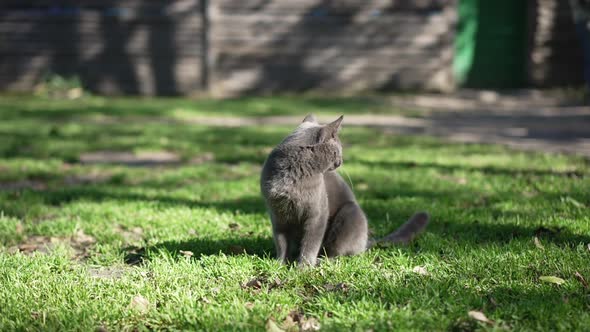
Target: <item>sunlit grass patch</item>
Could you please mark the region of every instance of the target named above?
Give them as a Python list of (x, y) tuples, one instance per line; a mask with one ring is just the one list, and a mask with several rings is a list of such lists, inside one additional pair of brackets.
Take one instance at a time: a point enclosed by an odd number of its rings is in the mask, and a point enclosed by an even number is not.
[[(303, 114), (310, 110), (330, 114), (376, 110), (373, 101), (342, 99), (299, 100), (293, 97), (254, 98), (229, 101), (191, 101), (183, 99), (156, 99), (152, 100), (87, 98), (80, 102), (4, 97), (0, 103), (0, 330), (127, 330), (140, 329), (201, 330), (265, 330), (270, 322), (281, 328), (319, 327), (323, 330), (463, 330), (486, 329), (533, 330), (583, 330), (590, 326), (590, 293), (583, 281), (590, 281), (590, 165), (586, 159), (571, 156), (513, 151), (502, 146), (450, 144), (435, 138), (395, 136), (370, 129), (344, 127), (341, 137), (345, 147), (342, 174), (352, 185), (376, 236), (387, 234), (417, 210), (429, 211), (433, 220), (426, 233), (408, 247), (377, 248), (359, 256), (322, 261), (319, 267), (305, 271), (280, 265), (274, 260), (270, 224), (259, 191), (259, 169), (269, 151), (292, 129), (284, 126), (218, 128), (179, 122), (177, 110), (182, 108), (201, 115), (218, 111), (229, 115), (244, 109), (243, 115)], [(123, 152), (130, 159), (97, 161), (80, 157), (98, 151), (109, 157)], [(469, 311), (481, 311), (490, 321), (486, 323), (468, 316)], [(561, 284), (545, 281), (540, 277), (556, 277), (564, 280)], [(156, 158), (165, 154), (176, 156), (171, 162)], [(135, 163), (139, 155), (149, 162)]]

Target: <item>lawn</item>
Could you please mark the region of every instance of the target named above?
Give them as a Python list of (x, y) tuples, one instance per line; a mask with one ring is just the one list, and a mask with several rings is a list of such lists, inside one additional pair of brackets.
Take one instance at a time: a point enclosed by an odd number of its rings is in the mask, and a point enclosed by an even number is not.
[[(590, 162), (580, 157), (515, 151), (501, 146), (453, 144), (429, 137), (402, 137), (356, 127), (343, 129), (344, 164), (340, 171), (351, 183), (376, 237), (387, 234), (417, 210), (429, 211), (433, 219), (426, 233), (410, 246), (373, 249), (363, 255), (322, 261), (317, 268), (302, 270), (282, 266), (275, 261), (269, 221), (259, 193), (258, 173), (266, 155), (292, 128), (282, 126), (216, 128), (183, 121), (187, 116), (304, 114), (310, 111), (323, 114), (372, 112), (406, 114), (404, 110), (388, 109), (386, 104), (369, 98), (250, 98), (226, 101), (169, 99), (89, 98), (70, 101), (21, 96), (0, 96), (0, 330), (268, 330), (290, 329), (353, 330), (588, 330), (590, 323), (590, 166)], [(488, 320), (482, 318), (470, 311), (482, 312)]]

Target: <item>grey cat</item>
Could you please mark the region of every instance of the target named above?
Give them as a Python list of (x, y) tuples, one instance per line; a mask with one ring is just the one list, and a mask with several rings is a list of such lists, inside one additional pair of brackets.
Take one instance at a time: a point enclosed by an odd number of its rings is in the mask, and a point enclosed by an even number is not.
[(368, 237), (368, 222), (352, 191), (339, 174), (335, 171), (342, 163), (342, 147), (338, 136), (343, 116), (331, 123), (324, 125), (318, 124), (314, 116), (309, 114), (302, 123), (275, 148), (271, 152), (262, 169), (260, 186), (270, 215), (277, 258), (284, 263), (295, 260), (302, 265), (315, 265), (318, 256), (322, 251), (328, 257), (360, 254), (378, 242), (408, 243), (428, 225), (428, 215), (423, 212), (416, 214), (396, 231), (378, 241), (370, 241)]

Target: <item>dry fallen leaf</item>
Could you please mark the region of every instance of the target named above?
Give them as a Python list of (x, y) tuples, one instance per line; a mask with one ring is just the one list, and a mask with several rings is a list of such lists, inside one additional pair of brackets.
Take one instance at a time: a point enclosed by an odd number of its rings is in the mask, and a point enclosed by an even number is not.
[(279, 327), (274, 320), (270, 318), (270, 319), (267, 320), (266, 325), (266, 331), (269, 332), (284, 332), (284, 330)]
[(297, 325), (299, 327), (298, 331), (316, 331), (320, 329), (320, 323), (316, 318), (312, 317), (308, 317), (304, 316), (302, 312), (296, 310), (292, 310), (287, 316), (282, 324), (282, 329), (289, 331), (296, 329)]
[(419, 266), (415, 266), (412, 271), (415, 273), (425, 276), (426, 276), (431, 274), (427, 271), (425, 267)]
[(320, 324), (317, 319), (313, 318), (314, 317), (307, 318), (303, 317), (300, 322), (300, 327), (301, 331), (317, 331), (321, 328)]
[(485, 316), (485, 314), (480, 311), (469, 311), (468, 313), (469, 317), (478, 321), (490, 324), (493, 324), (493, 321), (489, 319)]
[(270, 282), (268, 289), (271, 290), (273, 289), (281, 286), (283, 282), (278, 278), (276, 278)]
[(46, 248), (43, 244), (39, 243), (23, 243), (18, 246), (18, 249), (22, 252), (27, 253), (31, 253), (37, 251), (45, 252), (47, 251), (42, 249)]
[(71, 239), (73, 243), (81, 245), (90, 245), (95, 243), (96, 242), (95, 238), (89, 235), (85, 234), (83, 230), (79, 229), (72, 237)]
[(259, 278), (254, 278), (242, 285), (242, 288), (246, 288), (261, 289), (262, 285), (262, 284)]
[(533, 240), (534, 243), (536, 247), (542, 250), (544, 250), (545, 249), (543, 245), (541, 243), (538, 237), (536, 235)]
[(32, 254), (36, 252), (47, 253), (53, 249), (58, 244), (66, 242), (62, 239), (56, 237), (52, 237), (35, 235), (26, 238), (23, 242), (17, 245), (18, 251), (19, 251), (25, 254)]
[(584, 288), (588, 289), (589, 287), (589, 285), (583, 276), (578, 272), (576, 272), (575, 275), (576, 277), (584, 287)]
[(295, 312), (293, 310), (285, 319), (282, 324), (282, 328), (288, 331), (291, 330), (296, 329), (297, 325), (297, 323), (299, 320), (299, 315), (297, 312), (294, 317), (294, 315), (291, 315)]
[(98, 328), (97, 326), (96, 332), (108, 332), (108, 329), (104, 326), (99, 326)]
[(344, 283), (340, 283), (336, 284), (326, 284), (323, 288), (327, 291), (338, 291), (347, 292), (348, 290), (348, 285)]
[(261, 290), (263, 285), (266, 285), (269, 292), (275, 288), (282, 287), (284, 282), (278, 278), (270, 279), (264, 276), (261, 276), (253, 278), (246, 283), (241, 284), (242, 289), (247, 289), (249, 288), (257, 292)]
[(189, 258), (194, 256), (194, 253), (191, 251), (179, 250), (180, 253), (186, 257), (188, 257)]
[(130, 308), (142, 313), (149, 311), (151, 305), (149, 301), (141, 295), (136, 295), (131, 301), (129, 306)]
[(542, 281), (552, 283), (559, 285), (565, 283), (565, 280), (561, 278), (553, 276), (542, 276), (538, 278)]

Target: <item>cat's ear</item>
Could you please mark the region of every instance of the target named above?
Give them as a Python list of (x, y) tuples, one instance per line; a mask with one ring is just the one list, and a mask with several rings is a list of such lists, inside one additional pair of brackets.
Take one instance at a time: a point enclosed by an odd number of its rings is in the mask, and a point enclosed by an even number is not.
[(319, 142), (325, 142), (327, 139), (335, 137), (338, 133), (341, 127), (341, 123), (343, 119), (343, 116), (340, 116), (338, 119), (333, 122), (326, 125), (322, 128), (321, 129), (319, 135)]
[(327, 124), (326, 127), (329, 128), (330, 131), (334, 133), (338, 133), (340, 131), (341, 125), (343, 118), (343, 116), (340, 116), (340, 117), (331, 123)]
[(312, 114), (308, 114), (304, 119), (303, 122), (306, 122), (317, 123), (317, 121), (316, 117)]

